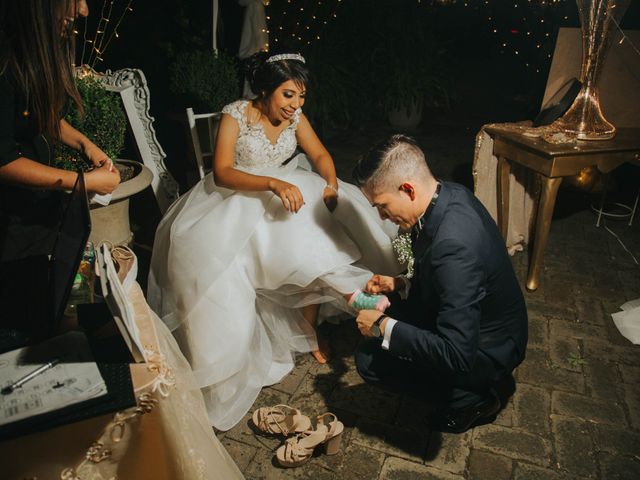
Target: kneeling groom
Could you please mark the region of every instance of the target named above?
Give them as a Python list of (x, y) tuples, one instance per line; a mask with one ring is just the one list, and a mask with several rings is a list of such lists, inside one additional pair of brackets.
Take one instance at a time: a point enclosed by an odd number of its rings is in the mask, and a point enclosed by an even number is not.
[(492, 422), (502, 406), (498, 394), (502, 386), (513, 382), (512, 370), (524, 360), (527, 338), (527, 315), (524, 300), (503, 240), (493, 219), (469, 190), (458, 184), (438, 181), (428, 168), (424, 154), (412, 138), (396, 134), (378, 144), (360, 160), (354, 171), (354, 180), (382, 217), (389, 219), (411, 234), (415, 271), (412, 278), (375, 275), (366, 286), (370, 293), (398, 293), (402, 300), (396, 299), (384, 316), (374, 310), (361, 310), (357, 318), (358, 327), (366, 339), (357, 350), (355, 359), (359, 374), (367, 381), (398, 391), (424, 396), (438, 406), (429, 422), (431, 427), (440, 431), (463, 432), (475, 425)]

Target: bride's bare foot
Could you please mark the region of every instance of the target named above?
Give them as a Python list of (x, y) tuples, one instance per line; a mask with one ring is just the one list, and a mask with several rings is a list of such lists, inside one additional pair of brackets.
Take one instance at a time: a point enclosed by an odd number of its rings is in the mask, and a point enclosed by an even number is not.
[(311, 351), (311, 354), (314, 358), (319, 364), (325, 364), (327, 363), (329, 359), (323, 355), (323, 353), (319, 350), (314, 350), (316, 351)]
[(322, 364), (326, 364), (330, 360), (331, 354), (331, 349), (328, 340), (324, 337), (319, 334), (317, 338), (319, 349), (311, 352), (312, 356), (315, 358), (318, 363)]

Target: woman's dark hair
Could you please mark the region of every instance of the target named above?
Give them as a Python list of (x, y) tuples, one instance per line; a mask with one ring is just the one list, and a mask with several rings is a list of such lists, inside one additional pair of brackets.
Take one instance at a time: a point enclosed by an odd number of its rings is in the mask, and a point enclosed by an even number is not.
[(264, 100), (270, 97), (273, 92), (284, 82), (291, 80), (298, 86), (306, 86), (309, 82), (309, 72), (305, 64), (298, 60), (290, 59), (267, 62), (268, 58), (276, 54), (272, 52), (261, 51), (246, 59), (243, 63), (243, 69), (252, 91), (256, 94), (258, 100)]
[(27, 102), (25, 106), (35, 120), (38, 132), (58, 140), (60, 136), (60, 115), (69, 96), (82, 113), (81, 99), (74, 81), (73, 66), (75, 53), (74, 46), (73, 24), (67, 18), (76, 0), (1, 0), (0, 5), (0, 73), (9, 73), (14, 87), (23, 94)]

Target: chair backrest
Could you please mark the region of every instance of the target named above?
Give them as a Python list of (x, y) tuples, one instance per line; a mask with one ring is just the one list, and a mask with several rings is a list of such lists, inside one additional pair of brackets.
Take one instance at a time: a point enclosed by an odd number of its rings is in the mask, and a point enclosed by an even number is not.
[(195, 114), (192, 108), (187, 108), (186, 112), (193, 145), (194, 152), (199, 175), (201, 179), (212, 169), (215, 145), (221, 114), (220, 112)]

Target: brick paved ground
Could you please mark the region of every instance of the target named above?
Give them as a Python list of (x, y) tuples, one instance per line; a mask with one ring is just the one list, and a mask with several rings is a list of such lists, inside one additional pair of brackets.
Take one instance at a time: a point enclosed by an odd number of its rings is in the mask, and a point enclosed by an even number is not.
[[(248, 426), (249, 415), (229, 432), (218, 433), (221, 440), (248, 479), (310, 478), (315, 479), (493, 479), (640, 479), (640, 347), (632, 345), (618, 333), (609, 315), (626, 301), (640, 297), (640, 269), (611, 234), (594, 226), (595, 217), (588, 209), (588, 197), (561, 191), (546, 253), (541, 287), (534, 293), (525, 294), (530, 317), (528, 357), (516, 372), (517, 390), (494, 424), (479, 427), (459, 436), (428, 431), (422, 422), (426, 406), (413, 399), (387, 393), (364, 384), (354, 368), (353, 351), (360, 337), (352, 321), (325, 327), (333, 345), (334, 359), (329, 365), (319, 366), (307, 355), (299, 356), (296, 368), (279, 384), (263, 390), (253, 407), (284, 403), (298, 407), (310, 417), (328, 411), (336, 413), (346, 426), (341, 452), (336, 456), (317, 455), (298, 469), (280, 469), (273, 460), (279, 439), (256, 436)], [(474, 133), (464, 128), (452, 128), (419, 135), (420, 142), (430, 150), (433, 168), (443, 179), (455, 179), (469, 185)], [(336, 159), (340, 176), (348, 179), (353, 158), (372, 138), (385, 132), (380, 130), (364, 134), (337, 136), (327, 142)], [(608, 224), (640, 260), (640, 217), (633, 228), (611, 220)], [(526, 270), (527, 254), (519, 254), (512, 259), (522, 285)]]

